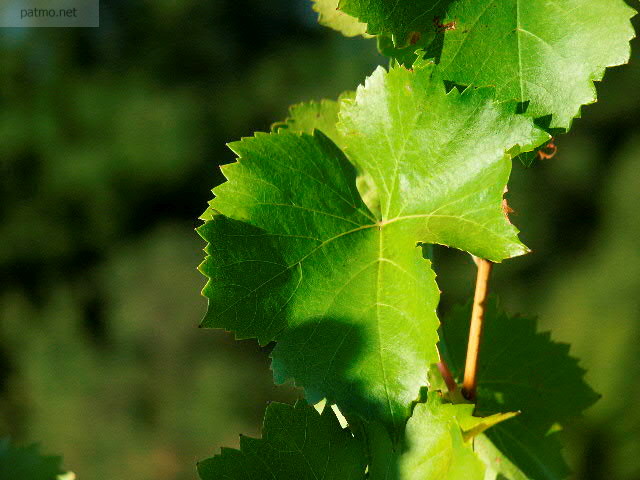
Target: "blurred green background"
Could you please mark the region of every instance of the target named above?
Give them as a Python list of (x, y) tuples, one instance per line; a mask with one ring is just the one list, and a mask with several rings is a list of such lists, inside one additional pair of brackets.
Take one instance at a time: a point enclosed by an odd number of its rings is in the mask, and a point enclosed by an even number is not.
[[(204, 244), (194, 232), (213, 186), (222, 180), (216, 166), (234, 160), (224, 144), (284, 118), (290, 103), (332, 97), (359, 84), (383, 60), (370, 40), (346, 39), (317, 25), (308, 0), (216, 0), (212, 2), (157, 0), (112, 0), (102, 4), (100, 29), (0, 29), (0, 436), (10, 435), (19, 443), (41, 442), (44, 452), (64, 454), (64, 465), (82, 479), (195, 480), (195, 462), (216, 452), (221, 445), (237, 446), (239, 432), (255, 435), (268, 400), (292, 401), (297, 394), (292, 387), (273, 387), (266, 351), (252, 341), (235, 342), (229, 333), (196, 329), (206, 304), (198, 294), (205, 281), (196, 270)], [(493, 289), (510, 311), (537, 314), (558, 340), (569, 342), (603, 399), (567, 431), (567, 455), (579, 479), (640, 480), (640, 44), (635, 40), (633, 64), (609, 71), (599, 89), (600, 103), (584, 108), (571, 133), (560, 138), (558, 156), (528, 169), (516, 165), (508, 197), (517, 214), (512, 217), (533, 254), (497, 266)], [(474, 264), (463, 253), (439, 249), (436, 264), (443, 291), (442, 310), (472, 295)]]

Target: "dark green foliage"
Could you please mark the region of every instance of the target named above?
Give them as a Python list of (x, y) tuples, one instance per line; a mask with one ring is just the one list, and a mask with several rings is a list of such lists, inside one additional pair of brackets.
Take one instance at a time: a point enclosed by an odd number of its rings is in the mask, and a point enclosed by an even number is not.
[(18, 447), (12, 444), (8, 438), (0, 440), (0, 480), (56, 480), (57, 476), (63, 473), (60, 467), (61, 458), (52, 456), (44, 456), (40, 454), (38, 446)]
[[(500, 309), (496, 300), (491, 300), (487, 308), (479, 368), (476, 414), (481, 416), (508, 411), (522, 412), (517, 417), (488, 431), (486, 435), (502, 454), (531, 478), (558, 479), (564, 478), (568, 472), (560, 452), (560, 445), (557, 436), (558, 425), (566, 424), (596, 402), (599, 397), (583, 380), (584, 371), (578, 364), (578, 360), (569, 355), (569, 345), (553, 342), (548, 332), (538, 332), (536, 320), (516, 316), (510, 317)], [(440, 349), (455, 377), (461, 381), (463, 373), (471, 307), (455, 307), (443, 320)]]
[(365, 452), (359, 440), (355, 439), (348, 430), (343, 430), (331, 409), (327, 407), (321, 414), (301, 400), (294, 406), (276, 403), (269, 404), (265, 416), (262, 440), (241, 436), (240, 451), (223, 448), (221, 454), (199, 463), (198, 470), (202, 480), (261, 480), (269, 478), (276, 480), (364, 480), (366, 463)]

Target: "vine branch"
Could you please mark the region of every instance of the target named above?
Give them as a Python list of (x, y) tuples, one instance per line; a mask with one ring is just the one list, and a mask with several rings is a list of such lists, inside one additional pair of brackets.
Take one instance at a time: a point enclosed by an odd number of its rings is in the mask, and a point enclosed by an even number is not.
[(487, 260), (474, 257), (478, 268), (469, 336), (462, 391), (464, 396), (469, 400), (475, 400), (476, 395), (479, 355), (484, 324), (484, 320), (489, 287), (489, 280), (493, 265), (493, 263)]

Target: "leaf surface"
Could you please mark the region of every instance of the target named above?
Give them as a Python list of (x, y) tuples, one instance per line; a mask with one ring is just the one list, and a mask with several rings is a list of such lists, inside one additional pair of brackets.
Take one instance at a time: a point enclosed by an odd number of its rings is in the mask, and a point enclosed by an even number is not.
[(391, 37), (396, 47), (404, 47), (411, 43), (416, 43), (422, 35), (435, 30), (434, 23), (446, 14), (447, 9), (454, 0), (401, 0), (397, 1), (381, 0), (341, 0), (339, 6), (340, 10), (360, 20), (368, 25), (367, 32), (373, 35), (382, 35)]
[(281, 383), (292, 377), (304, 389), (311, 404), (326, 398), (348, 415), (354, 413), (366, 419), (380, 419), (397, 440), (420, 389), (426, 383), (428, 367), (436, 361), (438, 287), (429, 261), (424, 259), (419, 243), (441, 243), (498, 261), (527, 252), (502, 211), (502, 194), (510, 173), (510, 155), (547, 139), (547, 135), (522, 116), (514, 115), (507, 106), (493, 103), (489, 88), (446, 93), (442, 82), (429, 68), (412, 72), (399, 67), (388, 73), (378, 70), (352, 101), (344, 100), (340, 142), (361, 173), (368, 175), (380, 199), (380, 211), (371, 212), (356, 187), (356, 172), (341, 150), (318, 130), (312, 136), (282, 129), (231, 144), (240, 161), (222, 168), (228, 182), (213, 190), (216, 195), (204, 217), (208, 222), (198, 230), (209, 243), (202, 271), (210, 280), (204, 290), (210, 305), (202, 326), (234, 330), (238, 338), (256, 337), (263, 345), (275, 339), (278, 343), (272, 353), (274, 376)]
[(629, 19), (636, 13), (622, 0), (540, 0), (536, 1), (514, 0), (458, 0), (450, 8), (446, 21), (456, 21), (456, 28), (446, 32), (440, 63), (446, 80), (465, 85), (496, 85), (498, 99), (529, 102), (527, 114), (535, 118), (552, 115), (549, 127), (568, 129), (573, 118), (579, 115), (580, 106), (595, 102), (597, 97), (593, 82), (602, 80), (606, 68), (626, 63), (630, 55), (629, 41), (635, 36)]
[(202, 480), (262, 480), (266, 479), (281, 480), (360, 480), (365, 478), (365, 451), (359, 441), (353, 437), (348, 430), (343, 430), (330, 408), (325, 408), (323, 413), (319, 414), (314, 408), (301, 401), (294, 406), (277, 403), (270, 404), (265, 415), (262, 440), (242, 436), (240, 450), (223, 448), (220, 454), (198, 463), (198, 471)]
[(304, 133), (312, 135), (315, 130), (319, 130), (337, 145), (342, 148), (344, 147), (344, 141), (337, 128), (338, 116), (341, 100), (355, 97), (355, 92), (348, 91), (343, 93), (338, 99), (338, 101), (324, 99), (320, 101), (313, 101), (301, 103), (290, 107), (288, 118), (284, 121), (275, 124), (272, 129), (275, 132), (282, 130), (288, 130), (297, 133)]
[(493, 102), (494, 91), (490, 88), (468, 89), (461, 93), (456, 88), (447, 93), (435, 67), (429, 64), (413, 73), (399, 66), (387, 73), (380, 67), (357, 92), (355, 99), (345, 99), (341, 108), (339, 128), (345, 140), (345, 150), (359, 171), (368, 173), (377, 189), (383, 221), (387, 224), (416, 219), (426, 228), (420, 238), (421, 242), (442, 244), (473, 253), (478, 256), (496, 261), (527, 253), (526, 247), (519, 242), (515, 228), (498, 208), (511, 171), (511, 157), (523, 151), (531, 150), (548, 139), (548, 135), (514, 112), (514, 105), (499, 105)]
[[(367, 23), (369, 33), (378, 35), (380, 51), (410, 65), (417, 46), (430, 50), (428, 56), (438, 58), (445, 79), (460, 85), (495, 85), (498, 99), (505, 101), (514, 100), (528, 105), (527, 114), (535, 118), (544, 118), (545, 125), (552, 129), (568, 129), (573, 119), (579, 115), (581, 106), (595, 102), (597, 97), (593, 82), (602, 80), (606, 68), (627, 63), (630, 55), (629, 41), (635, 36), (630, 19), (637, 13), (622, 0), (539, 0), (535, 1), (515, 0), (496, 1), (492, 0), (401, 0), (394, 2), (383, 0), (341, 0), (340, 9)], [(444, 40), (436, 32), (444, 33)]]
[(452, 404), (443, 402), (436, 392), (430, 392), (426, 403), (417, 404), (412, 415), (407, 424), (404, 453), (400, 457), (399, 465), (400, 477), (404, 480), (483, 480), (485, 475), (485, 466), (474, 451), (470, 440), (484, 430), (511, 418), (513, 414), (500, 414), (487, 418), (472, 417), (474, 406), (470, 404)]
[(23, 480), (56, 480), (57, 476), (63, 473), (60, 467), (61, 458), (54, 456), (44, 456), (39, 452), (39, 448), (35, 445), (26, 447), (17, 447), (11, 444), (9, 439), (0, 439), (0, 479)]
[(452, 404), (444, 401), (438, 392), (430, 391), (422, 402), (415, 405), (412, 416), (408, 421), (403, 441), (399, 444), (394, 444), (389, 437), (387, 431), (376, 422), (370, 422), (350, 425), (355, 429), (356, 437), (366, 439), (369, 456), (369, 463), (367, 469), (370, 480), (462, 480), (484, 479), (485, 465), (474, 452), (472, 441), (484, 431), (515, 416), (515, 413), (498, 414), (483, 418), (473, 416), (474, 404)]
[[(514, 419), (494, 427), (476, 441), (478, 452), (488, 463), (490, 469), (512, 480), (523, 478), (556, 480), (567, 477), (568, 469), (562, 457), (557, 431), (559, 425), (578, 415), (597, 400), (598, 396), (583, 380), (584, 370), (579, 367), (577, 360), (569, 356), (569, 345), (552, 342), (549, 334), (536, 332), (536, 320), (508, 316), (499, 309), (496, 300), (491, 300), (486, 313), (482, 349), (479, 366), (476, 415), (486, 415), (507, 411), (521, 411), (520, 415)], [(455, 308), (443, 321), (441, 351), (453, 374), (458, 380), (462, 379), (468, 332), (468, 320), (470, 316), (470, 306)]]
[(313, 8), (319, 15), (318, 21), (320, 24), (338, 31), (348, 37), (352, 37), (366, 34), (367, 29), (367, 25), (360, 22), (355, 18), (338, 9), (338, 0), (313, 0)]

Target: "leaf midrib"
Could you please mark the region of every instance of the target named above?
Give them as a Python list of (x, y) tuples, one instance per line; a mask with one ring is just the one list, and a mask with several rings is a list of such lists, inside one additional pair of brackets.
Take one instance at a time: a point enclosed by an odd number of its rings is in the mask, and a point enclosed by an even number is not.
[[(299, 265), (301, 266), (304, 261), (329, 244), (343, 237), (366, 229), (377, 228), (381, 229), (385, 226), (399, 221), (416, 219), (421, 218), (449, 218), (454, 219), (472, 224), (487, 231), (487, 232), (495, 237), (509, 239), (508, 235), (501, 235), (494, 232), (484, 225), (461, 216), (452, 215), (418, 214), (398, 217), (388, 220), (381, 220), (374, 224), (364, 225), (354, 229), (338, 234), (323, 242), (315, 247), (301, 258), (256, 287), (248, 291), (245, 296), (241, 297), (235, 302), (229, 305), (227, 308), (220, 312), (221, 315), (231, 310), (239, 303), (285, 273)], [(416, 242), (421, 241), (416, 238)]]

